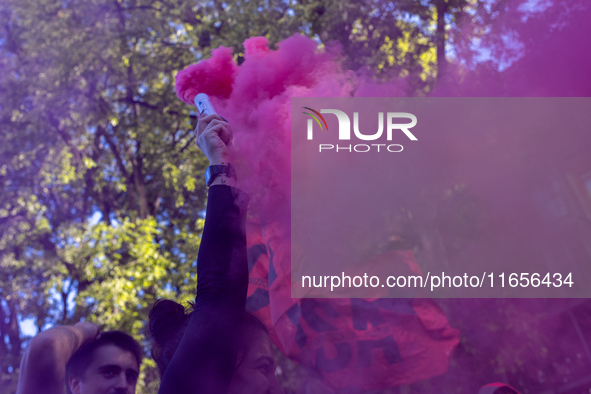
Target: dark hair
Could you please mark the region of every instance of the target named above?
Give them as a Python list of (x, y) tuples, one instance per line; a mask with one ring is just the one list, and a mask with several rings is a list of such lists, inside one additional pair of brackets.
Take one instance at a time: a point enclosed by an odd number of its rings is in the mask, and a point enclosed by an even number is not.
[[(188, 309), (172, 300), (161, 300), (156, 301), (149, 314), (149, 327), (152, 339), (151, 353), (158, 366), (161, 375), (163, 375), (175, 352), (182, 338), (190, 319), (194, 305), (192, 303)], [(261, 330), (268, 334), (268, 331), (264, 323), (257, 317), (249, 312), (245, 311), (243, 316), (242, 333), (244, 334), (246, 328), (253, 328)], [(248, 352), (248, 343), (241, 335), (240, 348), (243, 360)]]
[(502, 386), (504, 387), (500, 387), (494, 391), (494, 394), (519, 394), (516, 390), (508, 386)]
[(483, 393), (485, 392), (491, 394), (519, 394), (519, 392), (514, 388), (504, 383), (491, 383), (482, 387), (479, 391), (479, 393)]
[(100, 334), (100, 337), (96, 340), (79, 348), (70, 358), (66, 365), (66, 384), (68, 393), (70, 393), (69, 384), (70, 377), (75, 377), (79, 378), (83, 376), (92, 361), (93, 355), (96, 350), (104, 346), (113, 345), (121, 349), (132, 353), (136, 360), (139, 366), (141, 364), (143, 356), (143, 350), (140, 344), (131, 336), (121, 331), (108, 331)]

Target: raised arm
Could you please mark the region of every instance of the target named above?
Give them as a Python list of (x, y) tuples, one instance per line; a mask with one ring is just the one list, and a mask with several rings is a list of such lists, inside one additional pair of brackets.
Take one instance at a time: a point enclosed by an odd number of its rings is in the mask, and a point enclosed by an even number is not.
[(65, 371), (67, 362), (79, 347), (97, 338), (99, 334), (99, 326), (88, 322), (82, 322), (72, 326), (57, 326), (40, 333), (32, 339), (23, 356), (21, 362), (17, 394), (36, 394), (40, 393), (51, 394), (65, 394)]
[[(175, 353), (162, 378), (160, 393), (191, 394), (223, 394), (227, 392), (235, 366), (238, 349), (238, 338), (244, 312), (248, 282), (245, 225), (247, 198), (243, 192), (230, 186), (234, 184), (233, 176), (218, 175), (213, 181), (209, 191), (205, 225), (199, 250), (197, 267), (198, 281), (196, 304), (187, 328)], [(212, 165), (229, 165), (232, 156), (228, 146), (231, 142), (231, 131), (227, 123), (215, 114), (201, 119), (197, 129), (198, 144)]]

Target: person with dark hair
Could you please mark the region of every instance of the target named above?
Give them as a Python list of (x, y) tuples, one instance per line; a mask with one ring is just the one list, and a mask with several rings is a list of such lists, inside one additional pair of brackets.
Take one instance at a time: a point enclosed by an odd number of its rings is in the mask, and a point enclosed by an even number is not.
[(66, 365), (66, 378), (68, 393), (74, 394), (101, 393), (134, 394), (143, 355), (143, 351), (139, 343), (129, 335), (120, 331), (109, 331), (103, 333), (94, 341), (83, 346), (74, 353)]
[(504, 383), (500, 383), (491, 383), (481, 387), (478, 394), (520, 394), (517, 390), (509, 385)]
[(41, 333), (32, 339), (22, 358), (17, 394), (62, 394), (66, 391), (70, 394), (134, 394), (143, 354), (142, 346), (129, 335), (120, 331), (109, 331), (101, 333), (97, 324), (82, 322), (72, 326), (57, 326)]
[(158, 365), (162, 378), (159, 393), (190, 394), (278, 394), (283, 392), (275, 376), (275, 366), (270, 339), (264, 324), (254, 316), (245, 311), (248, 277), (245, 224), (248, 199), (245, 193), (235, 188), (236, 174), (231, 164), (232, 156), (231, 148), (232, 132), (227, 122), (216, 114), (199, 118), (196, 132), (198, 145), (211, 164), (205, 176), (209, 191), (206, 212), (206, 219), (197, 260), (197, 297), (191, 312), (186, 312), (182, 305), (168, 300), (159, 300), (150, 312), (149, 326), (153, 342), (152, 354)]

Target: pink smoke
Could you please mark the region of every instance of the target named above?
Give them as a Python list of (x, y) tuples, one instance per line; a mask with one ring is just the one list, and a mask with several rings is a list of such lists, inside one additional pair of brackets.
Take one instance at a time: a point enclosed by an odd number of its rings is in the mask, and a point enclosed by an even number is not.
[(215, 95), (219, 97), (226, 98), (230, 95), (234, 81), (234, 74), (239, 68), (233, 61), (231, 48), (220, 47), (213, 52), (211, 58), (206, 61), (192, 65), (177, 74), (175, 86), (179, 98), (187, 104), (194, 105), (194, 98), (199, 93), (204, 93), (210, 95)]
[(222, 47), (213, 51), (211, 58), (191, 66), (177, 74), (175, 87), (179, 98), (190, 104), (197, 93), (203, 92), (209, 94), (215, 109), (231, 123), (235, 136), (234, 143), (238, 158), (236, 166), (241, 178), (241, 186), (254, 198), (251, 207), (252, 212), (259, 215), (265, 212), (276, 214), (285, 211), (285, 203), (289, 197), (290, 183), (290, 98), (306, 96), (350, 96), (354, 87), (354, 74), (343, 71), (335, 60), (335, 54), (318, 51), (317, 42), (300, 35), (295, 35), (278, 44), (276, 51), (268, 48), (268, 40), (263, 37), (253, 37), (245, 41), (244, 63), (239, 67), (234, 63), (231, 50)]
[[(321, 51), (314, 40), (296, 34), (270, 49), (266, 38), (254, 37), (245, 41), (245, 62), (240, 66), (235, 65), (230, 48), (213, 50), (212, 57), (178, 73), (176, 87), (179, 98), (190, 105), (198, 92), (208, 93), (217, 111), (230, 121), (234, 132), (240, 186), (252, 196), (251, 213), (265, 223), (274, 222), (284, 229), (283, 238), (289, 235), (290, 162), (290, 98), (297, 97), (401, 96), (408, 81), (402, 78), (385, 83), (376, 83), (368, 77), (343, 69), (338, 62), (338, 51)], [(547, 11), (531, 14), (526, 21), (522, 21), (525, 13), (519, 6), (525, 1), (511, 1), (502, 19), (494, 22), (491, 35), (512, 31), (524, 48), (500, 73), (499, 65), (491, 60), (466, 67), (451, 64), (449, 78), (435, 87), (432, 96), (555, 96), (562, 97), (591, 95), (591, 52), (586, 41), (591, 34), (590, 7), (583, 7), (565, 11), (567, 2), (555, 2)], [(530, 180), (514, 179), (506, 183), (507, 189), (492, 189), (481, 181), (495, 178), (493, 169), (475, 167), (457, 170), (472, 185), (471, 194), (485, 198), (497, 197), (503, 204), (495, 208), (498, 217), (522, 217), (522, 225), (514, 234), (538, 232), (537, 222), (532, 219), (537, 214), (531, 203), (531, 195), (516, 187)], [(437, 136), (439, 145), (430, 160), (417, 163), (415, 174), (424, 169), (426, 181), (444, 185), (442, 178), (445, 169), (453, 168), (466, 156), (476, 157), (492, 146), (487, 136), (475, 135), (468, 145), (461, 145), (444, 136)], [(476, 392), (481, 385), (500, 379), (493, 376), (494, 364), (479, 365), (478, 373), (489, 378), (476, 381), (477, 372), (465, 372), (475, 367), (471, 358), (465, 356), (457, 360), (456, 375), (439, 381), (443, 386), (460, 388), (458, 392)], [(451, 323), (468, 335), (477, 330), (482, 345), (490, 337), (480, 323), (468, 323), (488, 316), (483, 300), (462, 300), (459, 304), (465, 307), (456, 311), (457, 321)], [(505, 167), (515, 166), (523, 162), (519, 149), (512, 150), (515, 136), (507, 135), (505, 142), (494, 145), (506, 155)], [(530, 140), (528, 146), (550, 151), (562, 141), (553, 138), (554, 130), (542, 135), (539, 140)], [(527, 335), (518, 338), (504, 337), (488, 347), (513, 346), (519, 349)], [(535, 329), (545, 333), (550, 338), (558, 335), (554, 325), (537, 323)], [(517, 326), (523, 317), (519, 315), (508, 318), (505, 323)], [(587, 158), (576, 165), (591, 171), (591, 164)], [(591, 146), (588, 135), (581, 135), (580, 146)], [(417, 197), (410, 191), (402, 200), (413, 201)], [(573, 153), (565, 151), (557, 153), (564, 160)], [(519, 254), (518, 250), (506, 250), (507, 257)], [(525, 364), (534, 365), (541, 361), (525, 360)], [(493, 225), (503, 227), (500, 218)], [(527, 371), (533, 376), (538, 372), (533, 369)], [(430, 219), (424, 214), (425, 224)], [(569, 339), (574, 348), (575, 339)]]

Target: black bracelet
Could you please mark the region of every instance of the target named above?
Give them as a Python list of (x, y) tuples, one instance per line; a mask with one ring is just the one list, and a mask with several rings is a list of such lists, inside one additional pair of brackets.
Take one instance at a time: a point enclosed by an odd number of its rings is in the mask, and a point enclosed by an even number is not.
[(231, 178), (237, 179), (236, 170), (229, 164), (227, 165), (213, 165), (209, 166), (205, 172), (205, 180), (208, 187), (210, 187), (213, 182), (218, 176), (223, 174)]

